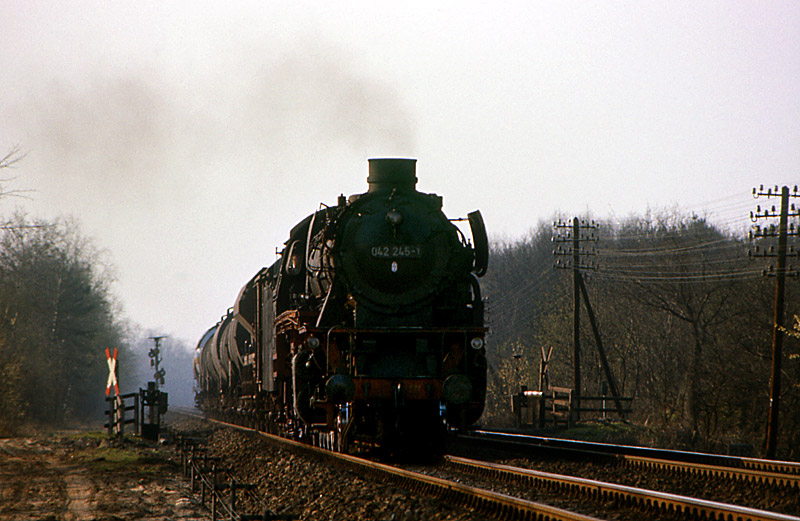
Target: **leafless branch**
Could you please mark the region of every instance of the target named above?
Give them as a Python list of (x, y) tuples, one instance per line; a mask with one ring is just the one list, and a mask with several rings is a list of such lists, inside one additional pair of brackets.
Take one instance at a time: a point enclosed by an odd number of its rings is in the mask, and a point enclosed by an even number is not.
[[(19, 162), (26, 157), (27, 154), (22, 153), (21, 147), (18, 145), (14, 145), (8, 153), (0, 159), (0, 170), (5, 169), (12, 168)], [(8, 178), (0, 178), (0, 198), (5, 197), (17, 197), (28, 198), (26, 194), (31, 192), (34, 190), (6, 190), (3, 184), (16, 179), (16, 177), (10, 177)]]
[(14, 145), (11, 149), (0, 161), (0, 169), (13, 167), (17, 163), (26, 157), (27, 154), (23, 154), (19, 145)]

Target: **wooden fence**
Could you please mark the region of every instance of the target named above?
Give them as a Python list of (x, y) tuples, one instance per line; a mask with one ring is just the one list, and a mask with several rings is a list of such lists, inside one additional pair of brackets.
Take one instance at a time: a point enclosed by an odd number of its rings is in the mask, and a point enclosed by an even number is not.
[[(531, 427), (542, 428), (546, 426), (567, 427), (572, 427), (578, 413), (594, 413), (589, 417), (600, 418), (605, 418), (615, 414), (623, 418), (632, 412), (632, 397), (620, 397), (616, 399), (610, 396), (582, 396), (578, 399), (574, 394), (573, 389), (552, 386), (546, 391), (530, 391), (523, 388), (520, 393), (512, 396), (512, 410), (516, 417), (520, 427)], [(621, 408), (616, 406), (618, 400)], [(582, 419), (588, 417), (581, 414)]]

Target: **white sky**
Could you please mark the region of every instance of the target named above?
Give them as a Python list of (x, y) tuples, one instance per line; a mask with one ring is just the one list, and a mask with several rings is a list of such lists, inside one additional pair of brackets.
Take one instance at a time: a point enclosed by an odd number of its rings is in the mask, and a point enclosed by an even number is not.
[(589, 212), (598, 217), (622, 217), (664, 207), (715, 213), (729, 224), (743, 221), (756, 203), (748, 195), (756, 184), (798, 184), (800, 151), (800, 2), (681, 2), (407, 2), (363, 1), (153, 2), (0, 0), (0, 156), (17, 144), (28, 154), (15, 170), (13, 188), (35, 188), (32, 201), (0, 201), (0, 212), (9, 215), (16, 205), (36, 216), (73, 215), (100, 247), (108, 249), (118, 273), (117, 293), (132, 321), (192, 343), (230, 307), (240, 287), (261, 267), (272, 263), (291, 226), (325, 202), (366, 190), (367, 158), (393, 156), (418, 157), (419, 190), (444, 195), (447, 214), (455, 218), (479, 207), (493, 238), (518, 238), (541, 220)]

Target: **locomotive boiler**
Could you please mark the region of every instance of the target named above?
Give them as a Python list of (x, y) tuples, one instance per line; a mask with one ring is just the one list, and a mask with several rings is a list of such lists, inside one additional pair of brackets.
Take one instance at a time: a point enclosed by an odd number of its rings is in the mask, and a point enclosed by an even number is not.
[(484, 308), (478, 280), (487, 270), (488, 246), (484, 222), (478, 210), (467, 215), (471, 241), (443, 213), (441, 196), (416, 191), (416, 159), (369, 159), (368, 192), (348, 197), (340, 196), (335, 206), (323, 206), (293, 227), (278, 260), (245, 283), (229, 312), (199, 340), (195, 365), (198, 405), (210, 415), (245, 423), (259, 429), (345, 451), (359, 441), (395, 451), (407, 449), (437, 452), (442, 448), (446, 424), (460, 428), (477, 422), (483, 411), (486, 389), (486, 361)]

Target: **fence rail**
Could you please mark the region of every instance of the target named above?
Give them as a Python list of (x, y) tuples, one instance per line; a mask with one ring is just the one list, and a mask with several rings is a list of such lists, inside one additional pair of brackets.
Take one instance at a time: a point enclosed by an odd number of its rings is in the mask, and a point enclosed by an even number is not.
[[(277, 514), (266, 508), (262, 499), (255, 493), (256, 485), (239, 482), (230, 469), (222, 466), (220, 457), (208, 456), (202, 439), (179, 437), (177, 442), (185, 475), (189, 475), (191, 482), (191, 489), (193, 494), (199, 486), (203, 506), (211, 511), (212, 520), (225, 519), (244, 521), (263, 521), (296, 520), (298, 516), (287, 514)], [(260, 513), (241, 513), (243, 496), (247, 496), (247, 504), (256, 505)]]
[[(118, 395), (111, 397), (106, 397), (107, 407), (106, 414), (108, 418), (107, 422), (104, 426), (108, 429), (109, 436), (124, 436), (125, 425), (133, 425), (133, 434), (140, 434), (140, 423), (139, 392), (122, 395)], [(127, 413), (133, 411), (133, 415), (129, 417)], [(132, 405), (128, 404), (132, 399)]]
[(531, 391), (524, 389), (519, 393), (511, 397), (512, 410), (516, 417), (520, 427), (545, 427), (546, 425), (572, 427), (573, 421), (577, 412), (598, 413), (599, 417), (604, 418), (614, 414), (618, 414), (624, 417), (632, 412), (632, 397), (621, 397), (617, 399), (622, 407), (618, 409), (615, 398), (608, 396), (582, 396), (578, 399), (574, 394), (573, 389), (551, 386), (548, 391)]

